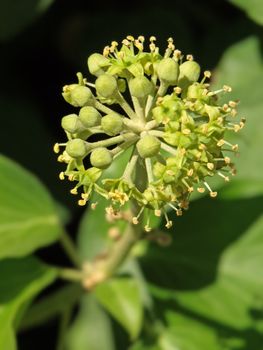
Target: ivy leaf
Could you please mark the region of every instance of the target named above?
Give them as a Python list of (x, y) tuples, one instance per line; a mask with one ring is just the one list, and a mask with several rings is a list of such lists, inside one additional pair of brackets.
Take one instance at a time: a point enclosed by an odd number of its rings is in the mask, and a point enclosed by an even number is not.
[(43, 246), (45, 246), (57, 240), (61, 232), (61, 228), (55, 206), (49, 194), (45, 188), (36, 177), (11, 160), (1, 155), (0, 156), (0, 258), (24, 256)]
[(98, 303), (92, 294), (90, 294), (82, 298), (80, 311), (71, 327), (68, 332), (66, 339), (66, 350), (85, 350), (89, 349), (96, 350), (115, 350), (115, 348), (111, 324), (109, 317), (106, 313)]
[(250, 18), (259, 24), (263, 25), (263, 4), (261, 0), (228, 0), (232, 3), (238, 7), (239, 7), (244, 11), (245, 11)]
[[(81, 257), (84, 259), (92, 259), (106, 247), (110, 244), (110, 240), (108, 236), (108, 231), (112, 225), (112, 224), (107, 221), (105, 215), (105, 208), (109, 205), (109, 201), (100, 196), (96, 194), (92, 197), (92, 202), (96, 202), (98, 203), (95, 210), (91, 210), (88, 208), (82, 218), (79, 229), (78, 236), (78, 245)], [(125, 152), (114, 161), (108, 169), (104, 172), (103, 176), (106, 178), (117, 178), (121, 176), (130, 157), (130, 152)]]
[(132, 340), (138, 336), (142, 326), (143, 312), (143, 305), (140, 291), (139, 286), (137, 281), (131, 278), (115, 278), (105, 282), (102, 284), (97, 286), (94, 292), (97, 299), (104, 307), (128, 332)]
[(16, 350), (15, 330), (25, 309), (35, 296), (43, 289), (54, 281), (57, 275), (56, 270), (48, 267), (42, 264), (36, 259), (33, 256), (20, 259), (11, 259), (3, 260), (0, 265), (0, 349)]
[[(262, 98), (263, 82), (263, 64), (261, 52), (261, 42), (255, 37), (250, 37), (239, 42), (228, 49), (224, 54), (215, 74), (215, 86), (230, 85), (233, 89), (232, 93), (226, 95), (226, 99), (240, 99), (240, 104), (238, 107), (239, 117), (246, 117), (247, 121), (244, 129), (239, 133), (232, 135), (231, 142), (239, 144), (240, 153), (240, 157), (232, 158), (237, 167), (237, 176), (231, 180), (230, 184), (226, 187), (228, 195), (232, 194), (232, 198), (236, 197), (248, 197), (254, 194), (263, 194), (263, 184), (262, 180), (263, 166), (263, 159), (262, 155), (263, 143), (262, 133), (263, 123), (262, 112), (263, 114), (263, 102)], [(239, 190), (232, 190), (230, 186), (237, 186)], [(249, 62), (249, 69), (247, 69), (247, 62)], [(242, 182), (242, 186), (238, 185)]]
[[(145, 275), (152, 284), (152, 292), (156, 298), (170, 304), (171, 309), (181, 309), (183, 313), (192, 315), (193, 319), (202, 319), (203, 324), (212, 324), (218, 333), (224, 326), (230, 337), (238, 333), (239, 337), (246, 343), (246, 349), (251, 350), (260, 346), (263, 340), (263, 335), (261, 331), (263, 298), (262, 300), (263, 276), (261, 267), (263, 263), (262, 251), (263, 247), (263, 222), (262, 211), (263, 199), (257, 198), (234, 200), (216, 200), (211, 203), (211, 199), (205, 198), (193, 202), (189, 211), (176, 220), (173, 245), (163, 250), (152, 246), (146, 255), (142, 260), (142, 264)], [(254, 335), (252, 340), (246, 333), (249, 328)], [(155, 269), (151, 269), (154, 263)]]
[(22, 2), (18, 0), (14, 0), (11, 2), (7, 0), (2, 0), (0, 6), (0, 40), (6, 40), (14, 36), (30, 24), (36, 18), (50, 6), (53, 0), (37, 0), (39, 1), (31, 0), (26, 0)]

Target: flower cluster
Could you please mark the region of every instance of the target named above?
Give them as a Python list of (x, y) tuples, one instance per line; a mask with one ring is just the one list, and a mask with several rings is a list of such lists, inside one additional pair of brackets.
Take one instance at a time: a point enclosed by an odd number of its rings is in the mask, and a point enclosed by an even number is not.
[[(222, 104), (218, 103), (218, 95), (232, 91), (229, 86), (223, 86), (221, 90), (211, 91), (209, 81), (211, 73), (207, 70), (200, 79), (201, 72), (199, 64), (194, 60), (192, 55), (183, 56), (181, 52), (175, 48), (172, 37), (168, 39), (168, 46), (162, 56), (155, 43), (156, 37), (150, 37), (149, 50), (145, 49), (145, 40), (142, 35), (135, 39), (131, 36), (127, 36), (120, 46), (115, 41), (104, 49), (103, 54), (95, 53), (90, 56), (87, 61), (89, 72), (96, 77), (95, 84), (89, 82), (78, 72), (78, 83), (64, 86), (62, 95), (67, 102), (77, 108), (77, 112), (63, 117), (62, 122), (68, 141), (56, 144), (54, 149), (57, 154), (63, 146), (63, 152), (58, 156), (58, 160), (67, 164), (66, 170), (59, 175), (62, 180), (66, 177), (71, 181), (76, 181), (76, 185), (70, 192), (76, 195), (80, 189), (79, 205), (85, 205), (94, 191), (111, 201), (108, 211), (116, 212), (131, 199), (137, 202), (138, 213), (132, 220), (134, 224), (138, 223), (143, 211), (152, 212), (157, 216), (165, 215), (167, 228), (173, 226), (167, 215), (167, 207), (175, 210), (177, 215), (182, 215), (183, 209), (187, 209), (191, 193), (195, 190), (201, 192), (209, 191), (211, 198), (218, 194), (210, 188), (208, 179), (216, 175), (222, 177), (225, 181), (229, 181), (229, 175), (235, 175), (235, 169), (228, 152), (236, 153), (238, 146), (230, 143), (225, 139), (225, 131), (230, 130), (237, 133), (244, 125), (244, 119), (236, 122), (236, 108), (238, 101), (232, 101)], [(128, 149), (132, 149), (130, 159), (119, 179), (101, 179), (104, 171), (117, 157)], [(90, 142), (90, 136), (103, 133), (108, 136), (102, 140)], [(146, 181), (138, 181), (138, 166), (144, 169)], [(148, 217), (145, 226), (146, 232), (151, 229)], [(122, 113), (113, 110), (115, 105), (120, 105)], [(90, 166), (86, 167), (82, 161), (87, 157)]]

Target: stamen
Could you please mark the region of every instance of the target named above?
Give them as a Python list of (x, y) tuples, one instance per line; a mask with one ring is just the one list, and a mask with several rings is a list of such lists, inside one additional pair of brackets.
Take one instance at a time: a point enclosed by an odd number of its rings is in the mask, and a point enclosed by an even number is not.
[(209, 190), (210, 196), (211, 197), (213, 198), (217, 196), (217, 192), (212, 191), (212, 190), (207, 182), (204, 182), (205, 187)]
[(226, 182), (229, 182), (230, 180), (228, 176), (226, 176), (220, 172), (219, 171), (217, 172), (219, 176), (223, 178)]
[(59, 174), (59, 178), (60, 180), (64, 180), (65, 178), (65, 173), (64, 172), (60, 172)]
[(166, 223), (165, 227), (168, 229), (172, 227), (173, 223), (171, 220), (170, 221), (166, 212), (164, 212), (164, 216), (165, 216)]
[(60, 148), (58, 143), (56, 143), (53, 148), (54, 153), (58, 154), (60, 152)]

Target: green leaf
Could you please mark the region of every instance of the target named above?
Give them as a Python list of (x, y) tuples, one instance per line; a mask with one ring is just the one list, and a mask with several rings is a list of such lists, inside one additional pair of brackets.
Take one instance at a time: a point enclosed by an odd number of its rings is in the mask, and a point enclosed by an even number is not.
[(131, 338), (134, 339), (137, 337), (140, 332), (142, 326), (143, 312), (143, 305), (139, 286), (137, 281), (131, 278), (114, 278), (102, 284), (97, 286), (94, 292), (97, 299), (112, 316), (127, 330)]
[[(92, 202), (98, 202), (95, 210), (91, 210), (88, 208), (84, 215), (80, 224), (78, 236), (78, 244), (80, 255), (83, 259), (93, 259), (97, 254), (102, 252), (109, 244), (111, 241), (108, 236), (108, 231), (112, 225), (112, 224), (107, 221), (105, 215), (105, 208), (109, 205), (109, 201), (100, 196), (96, 194), (92, 197)], [(109, 168), (105, 171), (103, 176), (106, 178), (117, 178), (121, 176), (124, 170), (130, 156), (130, 152), (125, 152), (114, 161)]]
[(56, 270), (48, 267), (42, 264), (36, 259), (33, 257), (28, 257), (21, 259), (8, 259), (1, 262), (0, 267), (0, 349), (16, 350), (15, 330), (26, 307), (39, 292), (55, 280), (57, 275)]
[(23, 256), (32, 252), (38, 248), (50, 244), (58, 239), (61, 229), (55, 206), (48, 192), (38, 179), (19, 165), (4, 156), (0, 155), (0, 258)]
[(36, 18), (48, 8), (54, 0), (25, 0), (22, 2), (19, 0), (12, 0), (11, 2), (7, 0), (2, 0), (0, 6), (0, 40), (6, 40), (14, 36), (30, 24)]
[(158, 340), (159, 348), (161, 350), (198, 350), (196, 349), (222, 350), (217, 334), (212, 328), (202, 324), (200, 322), (192, 320), (191, 318), (183, 316), (177, 313), (171, 311), (167, 311), (165, 315), (165, 320), (168, 326), (166, 330), (162, 332)]
[(70, 328), (66, 340), (66, 350), (86, 350), (90, 349), (95, 350), (115, 350), (113, 335), (111, 327), (111, 323), (109, 317), (106, 313), (97, 302), (92, 294), (84, 296), (81, 303), (81, 308), (73, 324)]
[[(240, 152), (240, 157), (236, 158), (232, 157), (237, 169), (237, 176), (232, 180), (228, 186), (228, 193), (232, 193), (235, 197), (248, 197), (255, 194), (263, 194), (263, 184), (262, 180), (263, 166), (263, 159), (262, 155), (263, 143), (262, 133), (263, 123), (263, 101), (262, 97), (263, 85), (263, 64), (261, 52), (261, 42), (255, 37), (249, 37), (233, 46), (225, 52), (215, 74), (215, 82), (216, 86), (229, 85), (233, 88), (233, 92), (226, 95), (226, 99), (240, 99), (240, 104), (238, 107), (239, 117), (246, 117), (247, 121), (245, 127), (240, 133), (233, 135), (231, 141), (239, 144)], [(239, 186), (238, 190), (231, 190), (232, 182), (234, 186)], [(242, 183), (242, 187), (235, 183), (235, 181)]]
[(253, 20), (259, 24), (263, 25), (263, 2), (260, 0), (228, 0), (232, 3), (246, 12), (249, 17)]
[[(263, 264), (263, 219), (262, 215), (263, 197), (238, 200), (213, 200), (206, 198), (193, 202), (188, 212), (176, 220), (173, 245), (163, 250), (152, 246), (142, 261), (143, 269), (152, 285), (152, 291), (156, 298), (170, 303), (171, 309), (176, 308), (196, 319), (201, 319), (203, 324), (212, 325), (218, 333), (222, 327), (226, 329), (229, 337), (238, 333), (238, 337), (246, 343), (246, 349), (253, 350), (263, 342), (262, 325), (262, 307), (263, 272), (261, 268)], [(246, 332), (249, 329), (253, 330), (253, 341)]]

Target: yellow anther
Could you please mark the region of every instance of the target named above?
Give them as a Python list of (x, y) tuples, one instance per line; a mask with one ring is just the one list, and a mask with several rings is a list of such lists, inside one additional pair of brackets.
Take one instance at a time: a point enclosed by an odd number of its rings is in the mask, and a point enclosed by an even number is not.
[(212, 72), (207, 70), (205, 71), (204, 72), (204, 76), (207, 78), (211, 78), (212, 73), (210, 73)]
[(168, 43), (173, 43), (174, 41), (172, 37), (169, 37), (167, 40)]
[(155, 36), (151, 36), (149, 40), (151, 42), (156, 41), (156, 37)]
[(191, 169), (189, 171), (188, 169), (187, 175), (191, 177), (193, 175), (194, 171), (195, 170)]
[(205, 192), (205, 188), (201, 187), (198, 187), (197, 190), (199, 193), (204, 193)]
[(74, 195), (77, 195), (78, 191), (77, 193), (77, 188), (74, 188), (70, 190), (70, 193)]
[(139, 35), (138, 40), (143, 43), (145, 41), (145, 37), (144, 36), (140, 36)]
[(106, 46), (103, 50), (103, 56), (107, 57), (109, 55), (110, 51), (110, 47), (108, 46)]
[(135, 225), (136, 225), (140, 222), (139, 221), (137, 217), (133, 217), (132, 219), (132, 223)]
[(189, 61), (193, 61), (194, 59), (193, 55), (189, 54), (186, 56), (186, 59)]
[(68, 177), (69, 181), (74, 181), (75, 179), (74, 174), (70, 174)]
[(191, 130), (187, 128), (185, 129), (183, 129), (182, 132), (184, 135), (188, 135), (191, 134)]
[(233, 151), (238, 151), (239, 146), (237, 145), (239, 144), (234, 144), (236, 145), (232, 145), (232, 147), (231, 147)]
[(154, 216), (160, 217), (162, 213), (160, 209), (155, 209), (154, 214), (156, 215)]
[(129, 41), (134, 41), (135, 40), (133, 36), (129, 35), (126, 37)]
[(220, 147), (224, 145), (225, 144), (225, 140), (222, 139), (217, 142), (217, 146)]
[(65, 179), (65, 175), (64, 172), (60, 172), (59, 177), (60, 180), (64, 180)]
[(237, 104), (235, 101), (229, 101), (228, 105), (232, 108), (236, 108)]
[(173, 226), (173, 222), (170, 220), (166, 223), (165, 227), (168, 229), (169, 229)]
[(182, 89), (178, 86), (174, 88), (174, 92), (177, 94), (180, 94), (182, 91)]
[(53, 148), (54, 153), (58, 154), (60, 152), (60, 148), (58, 143), (56, 143)]
[(85, 206), (86, 204), (86, 200), (82, 199), (81, 198), (78, 202), (78, 205), (81, 206)]
[(226, 164), (230, 164), (231, 162), (231, 161), (230, 157), (226, 157), (228, 156), (224, 157), (224, 160)]
[(210, 192), (210, 197), (215, 198), (217, 196), (217, 192), (212, 192), (214, 191)]
[(209, 170), (213, 170), (214, 168), (214, 164), (212, 163), (207, 163), (207, 167)]
[(232, 90), (232, 88), (230, 86), (226, 85), (224, 85), (223, 88), (224, 91), (227, 92), (231, 92)]
[(146, 232), (151, 232), (152, 228), (150, 226), (146, 225), (145, 224), (144, 229)]

